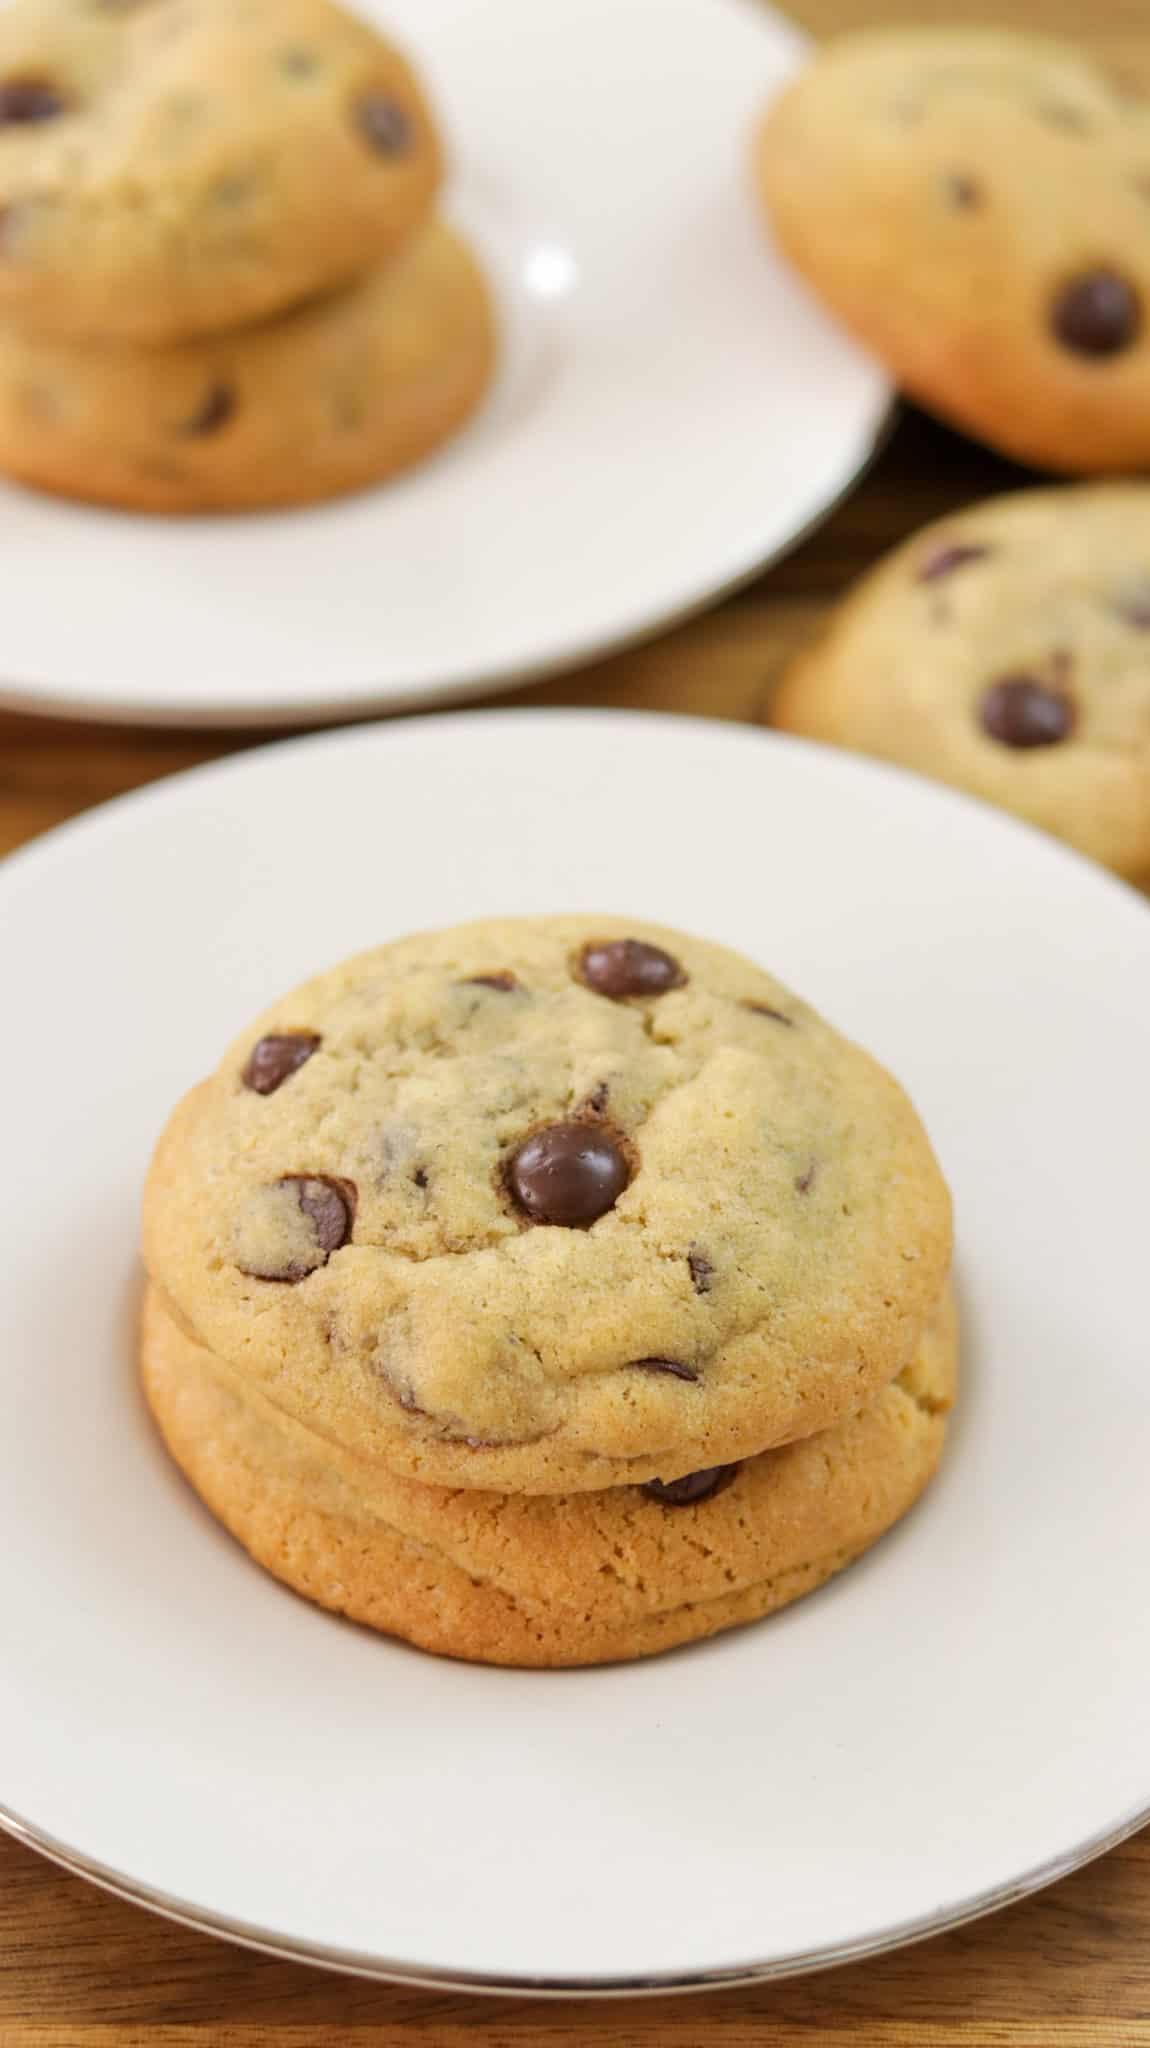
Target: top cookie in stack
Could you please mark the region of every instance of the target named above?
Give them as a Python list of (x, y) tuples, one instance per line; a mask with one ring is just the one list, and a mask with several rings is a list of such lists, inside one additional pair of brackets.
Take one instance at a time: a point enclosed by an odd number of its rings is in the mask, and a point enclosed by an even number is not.
[[(429, 220), (442, 171), (435, 120), (409, 63), (386, 39), (324, 0), (19, 0), (0, 16), (0, 468), (49, 487), (116, 502), (182, 509), (315, 497), (365, 481), (424, 451), (474, 404), (491, 364), (491, 321), (483, 285), (461, 244)], [(319, 409), (304, 404), (304, 391), (322, 386)]]

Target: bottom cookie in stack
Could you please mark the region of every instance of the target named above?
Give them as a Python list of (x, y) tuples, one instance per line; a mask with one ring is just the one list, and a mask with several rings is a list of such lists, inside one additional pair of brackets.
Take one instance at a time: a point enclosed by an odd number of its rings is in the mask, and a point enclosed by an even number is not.
[(145, 1304), (140, 1355), (145, 1393), (169, 1450), (205, 1503), (260, 1564), (290, 1587), (321, 1605), (435, 1653), (496, 1665), (558, 1667), (624, 1661), (659, 1652), (765, 1616), (812, 1591), (860, 1555), (912, 1506), (937, 1467), (955, 1387), (958, 1334), (953, 1299), (946, 1293), (911, 1365), (853, 1416), (832, 1428), (732, 1466), (661, 1482), (574, 1495), (511, 1495), (419, 1485), (348, 1451), (287, 1416), (203, 1345), (152, 1289)]
[(422, 459), (472, 414), (490, 382), (496, 353), (495, 320), (486, 284), (467, 246), (444, 224), (421, 229), (388, 264), (337, 294), (314, 300), (286, 316), (157, 349), (88, 347), (0, 330), (0, 470), (43, 491), (129, 509), (176, 513), (255, 509), (319, 501), (372, 485)]

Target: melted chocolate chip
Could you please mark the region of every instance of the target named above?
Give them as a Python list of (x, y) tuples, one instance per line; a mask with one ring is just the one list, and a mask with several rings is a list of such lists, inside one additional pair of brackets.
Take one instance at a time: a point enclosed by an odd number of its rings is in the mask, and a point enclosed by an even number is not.
[(696, 1504), (713, 1497), (733, 1481), (739, 1469), (737, 1464), (699, 1470), (669, 1482), (654, 1480), (642, 1486), (641, 1491), (650, 1498), (665, 1506), (676, 1507)]
[(299, 1209), (310, 1224), (317, 1256), (277, 1268), (246, 1266), (242, 1268), (250, 1277), (270, 1282), (296, 1285), (326, 1264), (330, 1256), (347, 1242), (351, 1235), (356, 1203), (356, 1190), (353, 1183), (324, 1176), (286, 1175), (275, 1184), (279, 1189), (294, 1190)]
[(628, 938), (619, 940), (587, 943), (579, 957), (579, 974), (584, 983), (598, 993), (614, 1000), (635, 996), (655, 996), (686, 984), (687, 977), (679, 962), (661, 948), (639, 940)]
[(789, 1028), (794, 1028), (794, 1020), (785, 1014), (768, 1005), (750, 1000), (743, 1000), (742, 1007), (754, 1014), (759, 1015)]
[(1143, 318), (1142, 303), (1136, 288), (1117, 272), (1101, 269), (1080, 275), (1063, 286), (1052, 303), (1050, 318), (1051, 330), (1058, 341), (1072, 352), (1090, 357), (1108, 357), (1129, 347), (1139, 335)]
[(619, 1142), (602, 1126), (582, 1120), (549, 1125), (526, 1138), (511, 1155), (506, 1168), (507, 1185), (517, 1205), (535, 1222), (585, 1229), (613, 1207), (631, 1179), (629, 1163)]
[(714, 1269), (712, 1263), (697, 1246), (693, 1246), (688, 1251), (687, 1262), (694, 1291), (700, 1296), (710, 1292)]
[(180, 423), (177, 431), (181, 436), (189, 438), (207, 437), (217, 432), (230, 422), (237, 409), (237, 398), (233, 388), (221, 381), (208, 388), (198, 407)]
[(271, 1095), (293, 1074), (301, 1068), (318, 1048), (321, 1042), (320, 1035), (309, 1032), (268, 1034), (255, 1045), (243, 1069), (242, 1078), (244, 1086), (262, 1096)]
[(511, 992), (520, 986), (515, 974), (509, 971), (499, 972), (468, 977), (463, 985), (488, 989), (499, 992)]
[(984, 202), (984, 191), (982, 186), (968, 174), (961, 172), (953, 172), (947, 175), (945, 182), (946, 195), (954, 207), (962, 211), (971, 211), (980, 208)]
[(700, 1375), (696, 1368), (687, 1365), (679, 1361), (661, 1357), (649, 1357), (632, 1361), (633, 1368), (671, 1376), (689, 1382), (698, 1382)]
[(990, 737), (1011, 748), (1027, 749), (1055, 744), (1068, 738), (1074, 727), (1074, 705), (1068, 696), (1031, 677), (1019, 675), (1001, 679), (988, 688), (981, 701), (980, 717), (983, 728)]
[(394, 101), (382, 95), (368, 95), (358, 101), (355, 110), (355, 121), (359, 131), (376, 152), (388, 158), (405, 155), (412, 144), (413, 133), (411, 120), (405, 110)]
[(0, 125), (24, 125), (40, 123), (57, 117), (67, 111), (68, 101), (50, 79), (35, 77), (0, 80)]
[(943, 542), (931, 549), (922, 559), (917, 570), (916, 581), (925, 584), (933, 583), (948, 577), (958, 569), (988, 556), (991, 551), (984, 545), (957, 542), (949, 543)]

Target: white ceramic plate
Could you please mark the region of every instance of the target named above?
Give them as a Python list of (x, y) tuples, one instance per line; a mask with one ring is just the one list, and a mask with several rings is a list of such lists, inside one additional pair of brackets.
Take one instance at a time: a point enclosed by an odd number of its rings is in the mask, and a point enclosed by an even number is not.
[(459, 440), (404, 480), (324, 508), (257, 516), (173, 521), (74, 507), (0, 485), (4, 575), (0, 619), (0, 704), (100, 718), (199, 724), (312, 720), (469, 694), (584, 660), (706, 602), (789, 547), (847, 490), (872, 451), (890, 405), (885, 380), (806, 298), (769, 250), (752, 208), (746, 150), (753, 117), (802, 54), (799, 33), (767, 7), (737, 0), (363, 0), (404, 36), (428, 75), (454, 147), (458, 171), (449, 209), (480, 245), (498, 287), (505, 338), (504, 370), (490, 402)]
[[(0, 872), (5, 1000), (0, 1535), (0, 1804), (18, 1832), (134, 1898), (281, 1951), (381, 1975), (504, 1987), (635, 1988), (784, 1972), (894, 1944), (1019, 1895), (1116, 1840), (1150, 1810), (1149, 1381), (1146, 1364), (1146, 1017), (1150, 1012), (1150, 916), (1145, 903), (1058, 846), (986, 809), (885, 768), (763, 734), (660, 718), (515, 712), (463, 716), (291, 743), (179, 778), (63, 830)], [(832, 1586), (771, 1622), (642, 1665), (560, 1675), (487, 1671), (433, 1659), (322, 1615), (263, 1576), (204, 1513), (158, 1449), (133, 1387), (137, 1187), (169, 1105), (266, 1000), (321, 963), (405, 930), (478, 915), (582, 906), (661, 918), (744, 948), (771, 965), (894, 1066), (922, 1107), (956, 1191), (967, 1343), (962, 1401), (942, 1477), (910, 1520)]]

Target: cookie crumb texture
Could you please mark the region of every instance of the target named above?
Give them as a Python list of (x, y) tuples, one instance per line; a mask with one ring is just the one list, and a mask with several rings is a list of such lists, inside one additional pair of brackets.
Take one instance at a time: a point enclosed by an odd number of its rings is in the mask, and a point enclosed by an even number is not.
[(528, 1497), (422, 1487), (316, 1437), (182, 1331), (154, 1293), (145, 1305), (141, 1362), (147, 1397), (173, 1457), (215, 1514), (267, 1571), (318, 1604), (438, 1654), (493, 1664), (553, 1668), (643, 1657), (765, 1616), (817, 1587), (870, 1546), (912, 1505), (938, 1464), (954, 1388), (957, 1336), (952, 1302), (945, 1296), (910, 1367), (860, 1411), (826, 1432), (740, 1464), (726, 1480), (677, 1506), (663, 1505), (651, 1489), (627, 1487), (569, 1497)]
[(406, 58), (365, 23), (324, 0), (16, 0), (0, 12), (0, 315), (43, 333), (155, 344), (266, 317), (386, 259), (430, 210), (442, 171), (433, 113)]
[[(838, 1421), (908, 1365), (939, 1297), (952, 1249), (949, 1197), (920, 1121), (895, 1081), (772, 978), (728, 950), (660, 928), (591, 915), (487, 922), (383, 946), (316, 978), (261, 1017), (175, 1112), (155, 1155), (145, 1202), (145, 1257), (152, 1280), (190, 1333), (284, 1411), (325, 1437), (428, 1484), (548, 1494), (659, 1480), (726, 1464)], [(681, 970), (652, 993), (602, 993), (597, 948), (624, 939), (669, 955)], [(283, 1055), (283, 1040), (309, 1048), (301, 1064)]]
[(93, 350), (0, 329), (0, 469), (35, 488), (120, 508), (173, 513), (252, 509), (318, 501), (375, 484), (425, 456), (467, 420), (488, 388), (498, 347), (493, 310), (483, 278), (465, 244), (445, 226), (435, 223), (417, 231), (393, 260), (361, 282), (276, 320), (163, 349)]
[(788, 257), (830, 307), (921, 402), (1011, 457), (1049, 470), (1088, 473), (1144, 469), (1150, 462), (1150, 106), (1082, 57), (1072, 46), (1003, 30), (904, 29), (856, 35), (831, 43), (771, 107), (755, 142), (754, 175), (773, 233)]
[(1008, 494), (942, 520), (899, 547), (861, 580), (809, 648), (792, 661), (772, 698), (769, 717), (782, 728), (893, 761), (972, 793), (1037, 825), (1131, 880), (1150, 879), (1150, 485), (1111, 483)]

